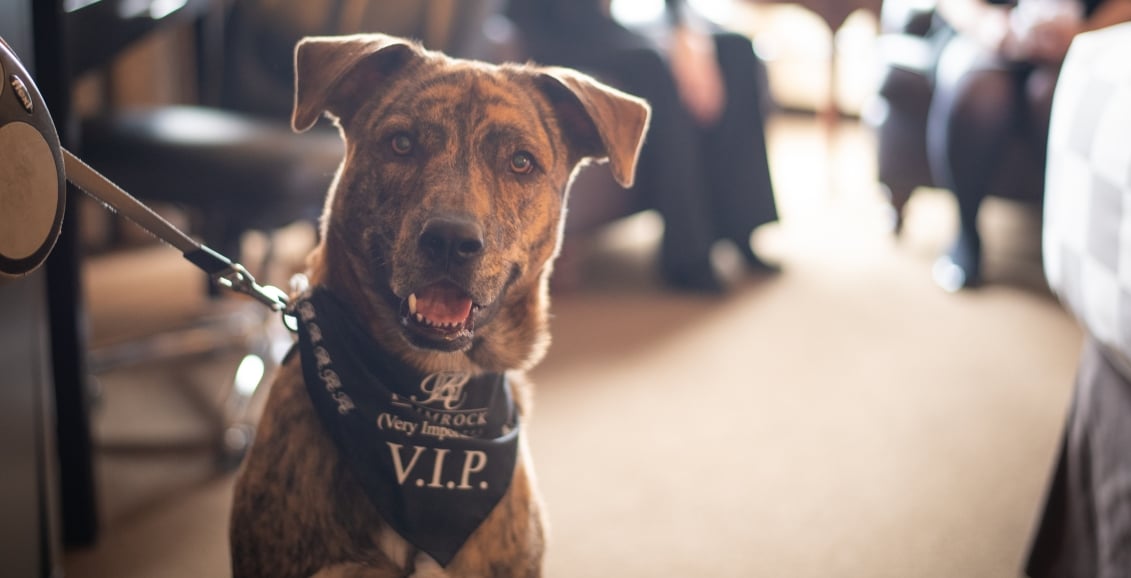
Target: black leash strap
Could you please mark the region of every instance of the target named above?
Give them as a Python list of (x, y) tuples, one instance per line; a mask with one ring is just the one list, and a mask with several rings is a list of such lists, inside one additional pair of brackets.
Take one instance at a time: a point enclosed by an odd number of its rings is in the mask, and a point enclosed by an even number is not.
[[(71, 183), (114, 211), (126, 217), (162, 241), (179, 250), (186, 259), (211, 277), (215, 282), (229, 289), (251, 296), (274, 311), (284, 313), (287, 307), (286, 292), (273, 286), (258, 284), (245, 267), (193, 239), (68, 151), (62, 148), (66, 177)], [(292, 322), (288, 320), (288, 327), (292, 326)]]

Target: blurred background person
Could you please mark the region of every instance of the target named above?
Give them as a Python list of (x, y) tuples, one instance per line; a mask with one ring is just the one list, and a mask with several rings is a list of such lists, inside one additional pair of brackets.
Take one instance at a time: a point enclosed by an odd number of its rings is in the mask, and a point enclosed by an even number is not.
[(981, 282), (981, 239), (977, 229), (978, 213), (1009, 136), (1021, 126), (1030, 132), (1024, 135), (1039, 157), (1044, 160), (1053, 91), (1062, 61), (1075, 34), (1131, 19), (1131, 0), (1034, 0), (1004, 1), (978, 0), (939, 0), (938, 11), (950, 31), (939, 58), (927, 129), (928, 154), (935, 182), (954, 193), (958, 204), (959, 230), (950, 250), (941, 257), (935, 269), (956, 273), (959, 287), (971, 287)]
[(777, 266), (763, 261), (750, 244), (754, 228), (778, 219), (766, 152), (764, 124), (768, 96), (764, 68), (748, 37), (714, 31), (679, 0), (666, 0), (667, 19), (658, 30), (630, 30), (611, 18), (609, 0), (509, 0), (505, 14), (516, 25), (525, 47), (536, 63), (577, 68), (651, 102), (652, 119), (637, 171), (636, 184), (663, 219), (664, 231), (660, 253), (660, 272), (672, 288), (705, 293), (720, 293), (725, 290), (710, 262), (710, 249), (717, 240), (729, 240), (738, 247), (749, 269), (758, 272), (776, 272)]

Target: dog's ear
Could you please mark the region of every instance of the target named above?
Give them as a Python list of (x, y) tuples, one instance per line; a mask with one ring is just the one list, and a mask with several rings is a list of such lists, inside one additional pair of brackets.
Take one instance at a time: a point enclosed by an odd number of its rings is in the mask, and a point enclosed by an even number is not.
[(609, 160), (612, 173), (617, 182), (626, 188), (633, 185), (636, 164), (652, 112), (646, 101), (603, 84), (584, 74), (565, 68), (548, 67), (539, 69), (536, 81), (550, 100), (556, 111), (564, 132), (583, 157)]
[(396, 37), (380, 34), (360, 34), (347, 36), (307, 37), (298, 42), (295, 51), (295, 102), (292, 119), (292, 128), (299, 132), (309, 129), (325, 110), (340, 119), (347, 118), (358, 107), (365, 97), (365, 88), (371, 88), (403, 67), (413, 58), (421, 54), (421, 50), (415, 43)]

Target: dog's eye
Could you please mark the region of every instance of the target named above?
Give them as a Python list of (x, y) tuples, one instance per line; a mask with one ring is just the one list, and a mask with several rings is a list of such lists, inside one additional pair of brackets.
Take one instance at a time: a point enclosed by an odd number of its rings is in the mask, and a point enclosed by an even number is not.
[(513, 154), (510, 163), (510, 167), (512, 171), (518, 174), (528, 174), (534, 169), (534, 162), (532, 157), (529, 153), (522, 151)]
[(391, 138), (391, 147), (394, 152), (399, 155), (406, 155), (412, 152), (413, 144), (411, 137), (403, 133), (398, 133)]

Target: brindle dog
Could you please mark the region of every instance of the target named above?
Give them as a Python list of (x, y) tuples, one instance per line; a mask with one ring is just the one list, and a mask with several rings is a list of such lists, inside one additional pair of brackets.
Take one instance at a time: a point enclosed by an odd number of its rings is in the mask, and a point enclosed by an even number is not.
[[(630, 186), (650, 112), (646, 103), (572, 70), (508, 64), (499, 66), (450, 58), (399, 38), (375, 35), (305, 38), (296, 48), (296, 98), (292, 124), (297, 131), (309, 129), (324, 112), (336, 123), (346, 144), (345, 158), (330, 189), (321, 224), (321, 242), (309, 257), (309, 280), (335, 293), (361, 319), (378, 345), (422, 372), (506, 372), (521, 413), (528, 394), (523, 374), (543, 357), (547, 347), (548, 278), (560, 244), (567, 190), (576, 168), (589, 159), (608, 160), (615, 179)], [(232, 567), (235, 577), (540, 576), (545, 537), (544, 523), (524, 437), (521, 442), (515, 474), (507, 492), (446, 568), (416, 549), (385, 524), (348, 471), (318, 419), (304, 385), (299, 356), (291, 356), (274, 380), (253, 446), (236, 485), (231, 524)], [(442, 302), (431, 320), (403, 313), (420, 293)]]

